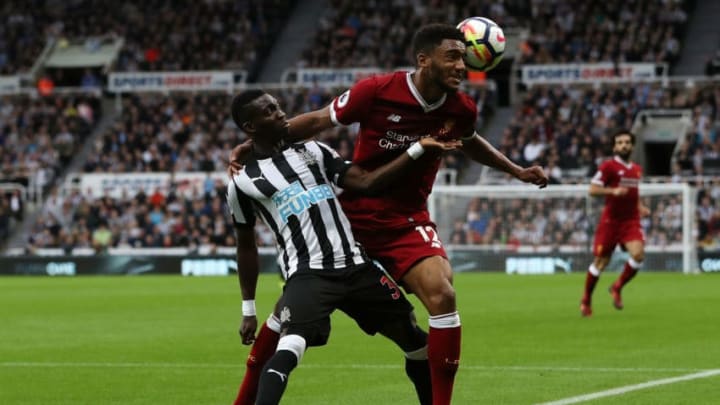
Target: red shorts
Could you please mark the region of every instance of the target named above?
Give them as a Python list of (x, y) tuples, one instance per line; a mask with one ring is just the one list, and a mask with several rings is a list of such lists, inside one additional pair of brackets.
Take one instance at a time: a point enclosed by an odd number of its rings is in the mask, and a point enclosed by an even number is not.
[(636, 219), (620, 221), (601, 218), (598, 224), (593, 245), (593, 255), (596, 257), (602, 257), (611, 256), (617, 244), (624, 244), (631, 241), (640, 241), (644, 242), (644, 234), (641, 227), (640, 221)]
[(428, 221), (409, 228), (380, 230), (376, 231), (357, 230), (353, 232), (357, 241), (361, 243), (370, 258), (378, 261), (396, 281), (400, 281), (406, 272), (422, 259), (433, 256), (441, 256), (447, 259), (447, 255), (436, 231), (436, 225), (432, 222)]

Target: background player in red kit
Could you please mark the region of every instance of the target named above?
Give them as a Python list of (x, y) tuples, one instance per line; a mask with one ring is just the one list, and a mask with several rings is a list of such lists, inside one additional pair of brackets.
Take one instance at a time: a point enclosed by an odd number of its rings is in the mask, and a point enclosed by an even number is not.
[(605, 206), (598, 224), (593, 245), (594, 260), (587, 272), (584, 295), (581, 301), (581, 314), (586, 317), (592, 315), (591, 299), (593, 291), (601, 273), (609, 262), (616, 245), (620, 244), (631, 254), (622, 273), (609, 290), (612, 296), (615, 308), (622, 309), (621, 290), (636, 274), (641, 267), (644, 259), (644, 237), (640, 223), (640, 215), (648, 215), (649, 209), (640, 203), (638, 186), (642, 175), (642, 168), (630, 160), (636, 138), (630, 131), (622, 130), (613, 135), (613, 147), (614, 157), (603, 162), (591, 182), (589, 193), (593, 196), (605, 196)]
[[(457, 90), (465, 76), (465, 66), (462, 58), (465, 51), (464, 35), (454, 27), (443, 24), (430, 24), (420, 28), (415, 34), (412, 45), (417, 69), (413, 72), (398, 72), (372, 77), (359, 82), (324, 108), (300, 115), (290, 120), (289, 134), (291, 139), (304, 139), (337, 125), (360, 124), (360, 132), (356, 142), (353, 162), (369, 172), (403, 154), (419, 137), (432, 136), (440, 140), (463, 139), (462, 149), (471, 159), (509, 173), (520, 180), (544, 187), (549, 180), (540, 166), (522, 168), (508, 159), (474, 131), (477, 110), (474, 100)], [(455, 375), (459, 364), (461, 340), (461, 329), (452, 280), (452, 271), (434, 223), (430, 220), (426, 201), (435, 179), (440, 162), (440, 156), (426, 153), (418, 161), (416, 172), (398, 182), (397, 187), (379, 196), (369, 197), (350, 192), (342, 193), (341, 204), (350, 221), (356, 238), (365, 248), (369, 256), (379, 261), (407, 291), (416, 294), (430, 314), (427, 354), (432, 377), (433, 405), (450, 404)], [(258, 363), (262, 360), (255, 351), (250, 353)], [(232, 160), (237, 160), (243, 149), (237, 149)]]

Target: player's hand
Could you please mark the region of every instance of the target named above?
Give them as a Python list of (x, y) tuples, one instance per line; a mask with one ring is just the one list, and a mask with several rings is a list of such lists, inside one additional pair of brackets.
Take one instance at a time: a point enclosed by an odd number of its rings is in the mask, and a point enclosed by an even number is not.
[(650, 216), (651, 213), (650, 210), (647, 206), (641, 205), (640, 205), (639, 209), (639, 213), (641, 217), (645, 217)]
[(614, 196), (622, 196), (626, 194), (627, 194), (628, 190), (626, 187), (618, 187), (613, 189), (612, 194)]
[(454, 150), (462, 146), (462, 141), (456, 140), (440, 141), (432, 137), (428, 136), (420, 139), (419, 142), (424, 149), (428, 151), (436, 151), (441, 152)]
[(239, 331), (240, 337), (241, 335), (242, 344), (247, 345), (254, 343), (255, 339), (255, 334), (257, 330), (257, 316), (243, 316), (243, 317)]
[(539, 186), (539, 188), (543, 188), (547, 186), (549, 179), (545, 173), (542, 167), (537, 165), (526, 168), (524, 168), (518, 173), (517, 178), (522, 181), (527, 183), (531, 183)]
[(241, 171), (243, 167), (245, 162), (249, 156), (252, 151), (252, 146), (253, 144), (251, 139), (249, 139), (244, 142), (234, 147), (230, 153), (228, 166), (227, 171), (229, 177), (232, 177), (237, 174)]

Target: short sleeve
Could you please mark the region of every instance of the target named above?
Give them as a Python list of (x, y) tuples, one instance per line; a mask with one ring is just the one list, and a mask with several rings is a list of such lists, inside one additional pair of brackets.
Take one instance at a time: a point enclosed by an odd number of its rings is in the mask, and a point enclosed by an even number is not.
[(593, 177), (590, 183), (600, 186), (604, 186), (609, 183), (609, 181), (611, 174), (608, 166), (604, 161), (599, 167), (597, 171)]
[(338, 187), (342, 187), (342, 183), (347, 170), (351, 167), (351, 162), (345, 160), (333, 149), (324, 143), (316, 142), (319, 147), (322, 154), (323, 164), (327, 178)]
[(377, 83), (376, 78), (372, 77), (360, 81), (351, 88), (334, 99), (330, 105), (330, 112), (332, 121), (336, 125), (349, 125), (356, 122), (360, 122), (367, 113), (368, 108), (375, 96), (377, 87)]
[(256, 217), (252, 205), (251, 199), (239, 189), (233, 178), (228, 182), (227, 191), (227, 201), (232, 219), (235, 225), (246, 225), (251, 227), (255, 225)]

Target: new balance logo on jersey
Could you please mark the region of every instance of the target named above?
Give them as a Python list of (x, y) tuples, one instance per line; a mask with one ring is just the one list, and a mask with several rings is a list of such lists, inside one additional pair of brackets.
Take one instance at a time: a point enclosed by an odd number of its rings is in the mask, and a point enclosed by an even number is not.
[(280, 376), (282, 382), (283, 382), (287, 379), (287, 375), (278, 371), (277, 371), (273, 369), (268, 369), (267, 373), (274, 373)]
[(397, 123), (402, 119), (402, 117), (396, 114), (390, 114), (387, 118), (387, 120)]

